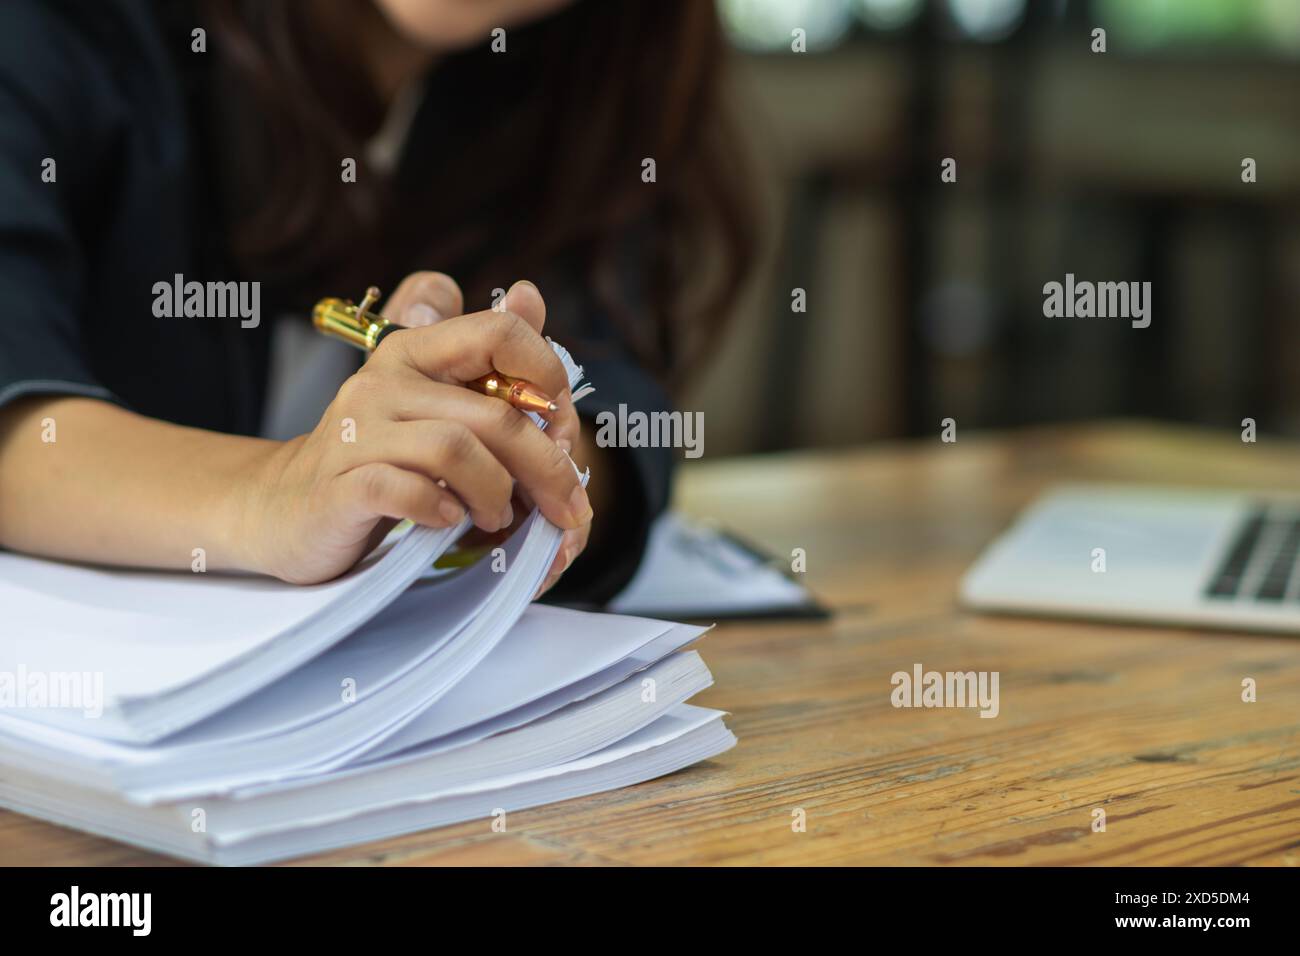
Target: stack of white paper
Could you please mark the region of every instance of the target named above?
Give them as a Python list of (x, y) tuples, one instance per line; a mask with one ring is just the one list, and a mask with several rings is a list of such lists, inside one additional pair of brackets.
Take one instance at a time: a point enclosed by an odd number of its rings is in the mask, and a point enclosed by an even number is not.
[(249, 577), (153, 573), (89, 568), (0, 553), (0, 806), (174, 855), (217, 864), (264, 862), (592, 793), (659, 776), (722, 752), (735, 743), (718, 713), (685, 703), (713, 680), (697, 653), (681, 650), (705, 629), (647, 619), (529, 606), (560, 546), (561, 532), (535, 511), (503, 547), (505, 553), (450, 575), (420, 578), (463, 529), (398, 531), (359, 567), (333, 583), (305, 588)]
[[(689, 707), (684, 702), (713, 681), (697, 653), (677, 652), (705, 630), (667, 622), (528, 605), (558, 548), (559, 531), (535, 513), (506, 545), (504, 573), (485, 560), (461, 573), (412, 586), (356, 631), (274, 680), (246, 678), (255, 689), (240, 700), (155, 741), (140, 742), (141, 727), (179, 723), (167, 708), (191, 633), (209, 633), (174, 612), (160, 622), (141, 615), (141, 630), (115, 635), (118, 655), (97, 654), (107, 705), (99, 718), (80, 709), (0, 707), (0, 805), (171, 854), (208, 862), (259, 862), (585, 794), (653, 777), (720, 752), (734, 743), (718, 712)], [(75, 634), (64, 620), (45, 618), (43, 643), (5, 639), (0, 669), (45, 675), (75, 659), (74, 649), (96, 642), (93, 630)], [(196, 656), (210, 667), (186, 666), (187, 714), (216, 698), (209, 682), (224, 683), (228, 660)], [(252, 646), (266, 660), (292, 657), (281, 642), (328, 643), (312, 630), (293, 623)], [(143, 601), (159, 575), (60, 569), (120, 579), (108, 590), (127, 602)], [(240, 580), (208, 578), (205, 611), (226, 599), (227, 619), (245, 620), (234, 600), (247, 586)], [(359, 606), (387, 602), (392, 578), (381, 573), (351, 598)], [(10, 580), (4, 586), (19, 608), (32, 601)], [(360, 576), (401, 554), (400, 542)], [(171, 636), (169, 654), (152, 655), (165, 633)], [(93, 621), (81, 608), (72, 620)]]

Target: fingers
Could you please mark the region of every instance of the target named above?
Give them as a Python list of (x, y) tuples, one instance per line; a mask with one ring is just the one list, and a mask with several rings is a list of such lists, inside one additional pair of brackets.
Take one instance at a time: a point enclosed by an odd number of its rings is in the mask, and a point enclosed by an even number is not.
[(449, 527), (459, 523), (465, 515), (465, 510), (452, 494), (427, 476), (383, 462), (372, 462), (353, 469), (340, 476), (339, 489), (348, 507), (355, 510), (358, 522), (380, 518), (407, 519), (428, 527)]
[[(468, 381), (494, 370), (533, 382), (562, 407), (560, 413), (548, 415), (552, 435), (575, 444), (579, 428), (568, 391), (567, 375), (545, 340), (538, 341), (546, 318), (546, 304), (535, 284), (522, 279), (513, 284), (504, 297), (505, 313), (497, 313), (494, 322), (460, 323), (447, 335), (391, 336), (385, 342), (401, 343), (401, 355), (424, 375), (439, 381)], [(411, 329), (427, 327), (452, 316), (459, 316), (464, 300), (456, 283), (443, 273), (427, 272), (410, 275), (388, 302), (401, 315), (388, 317)], [(439, 372), (431, 368), (429, 362), (442, 359), (447, 348), (456, 349), (469, 365)], [(479, 351), (465, 349), (467, 336), (482, 333), (498, 336), (498, 342), (485, 342)], [(379, 351), (385, 360), (392, 358), (399, 347), (395, 344)], [(539, 336), (530, 337), (520, 327), (520, 321)], [(500, 347), (500, 364), (492, 365), (497, 355), (493, 345)], [(487, 312), (475, 314), (477, 318), (489, 318)]]
[(540, 292), (534, 284), (527, 280), (519, 280), (512, 285), (505, 295), (503, 302), (504, 310), (518, 315), (540, 334), (544, 325), (546, 316), (546, 308), (544, 300)]
[[(408, 275), (386, 302), (384, 312), (389, 321), (410, 328), (428, 326), (444, 319), (464, 314), (464, 297), (459, 285), (449, 276), (442, 272), (424, 271)], [(539, 333), (544, 325), (546, 314), (545, 302), (538, 288), (529, 280), (519, 280), (510, 287), (503, 299), (502, 309), (520, 316)]]
[(511, 524), (514, 515), (510, 503), (513, 482), (509, 473), (468, 426), (452, 420), (423, 420), (417, 421), (378, 423), (371, 426), (363, 448), (358, 442), (354, 454), (367, 457), (346, 473), (358, 470), (371, 462), (383, 463), (424, 477), (435, 483), (445, 481), (447, 487), (468, 509), (475, 524), (486, 531), (496, 531)]
[(549, 423), (545, 433), (551, 439), (567, 454), (571, 454), (574, 447), (578, 442), (581, 431), (581, 423), (576, 411), (571, 392), (567, 388), (554, 398), (558, 410), (547, 415)]
[(526, 494), (555, 525), (566, 529), (578, 527), (590, 520), (591, 507), (573, 464), (563, 447), (536, 426), (526, 415), (500, 399), (490, 398), (457, 386), (417, 380), (402, 384), (402, 406), (397, 414), (400, 419), (421, 420), (437, 415), (465, 424), (500, 464), (517, 479)]
[(565, 531), (558, 551), (546, 578), (534, 598), (539, 597), (548, 591), (560, 578), (586, 546), (592, 525), (588, 521), (578, 528)]
[[(407, 330), (388, 337), (340, 399), (342, 406), (383, 404), (386, 423), (366, 441), (362, 461), (360, 448), (350, 457), (349, 483), (361, 482), (361, 505), (391, 518), (394, 510), (422, 524), (449, 523), (450, 505), (460, 501), (478, 527), (491, 532), (510, 524), (512, 474), (549, 520), (567, 530), (589, 523), (592, 509), (566, 451), (573, 447), (580, 430), (563, 365), (540, 333), (546, 319), (546, 303), (532, 282), (518, 281), (505, 293), (505, 310), (462, 315), (465, 300), (457, 284), (444, 273), (422, 272), (407, 277), (385, 304), (385, 316)], [(546, 435), (513, 406), (459, 387), (494, 370), (531, 382), (551, 396), (559, 408), (549, 415)], [(439, 493), (428, 494), (429, 482)]]
[(536, 329), (523, 319), (511, 312), (495, 312), (491, 310), (447, 319), (431, 327), (412, 329), (389, 336), (375, 355), (390, 357), (396, 355), (430, 379), (455, 384), (463, 384), (493, 371), (532, 382), (554, 399), (568, 387), (567, 375), (558, 357)]
[(462, 314), (464, 310), (463, 294), (457, 283), (448, 275), (438, 272), (427, 271), (414, 273), (406, 277), (385, 303), (384, 314), (390, 322), (412, 328), (432, 325), (444, 319)]
[[(555, 397), (556, 411), (547, 413), (548, 426), (543, 433), (521, 412), (499, 398), (489, 398), (471, 390), (438, 382), (430, 382), (428, 378), (412, 369), (407, 369), (395, 377), (391, 393), (391, 417), (397, 420), (413, 420), (448, 417), (459, 418), (458, 411), (472, 411), (476, 413), (475, 421), (481, 421), (484, 415), (499, 415), (505, 428), (513, 429), (528, 425), (531, 431), (524, 439), (532, 445), (541, 436), (570, 453), (580, 435), (581, 425), (568, 388)], [(526, 474), (511, 469), (517, 478), (524, 479)]]

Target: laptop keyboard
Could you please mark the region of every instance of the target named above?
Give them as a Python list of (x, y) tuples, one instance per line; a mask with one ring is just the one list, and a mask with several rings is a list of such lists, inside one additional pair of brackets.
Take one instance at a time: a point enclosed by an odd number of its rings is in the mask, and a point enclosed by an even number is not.
[(1300, 578), (1297, 574), (1296, 564), (1300, 551), (1300, 514), (1291, 509), (1268, 509), (1260, 506), (1242, 525), (1227, 552), (1223, 562), (1206, 589), (1207, 596), (1217, 599), (1252, 599), (1264, 602), (1277, 602), (1300, 599)]

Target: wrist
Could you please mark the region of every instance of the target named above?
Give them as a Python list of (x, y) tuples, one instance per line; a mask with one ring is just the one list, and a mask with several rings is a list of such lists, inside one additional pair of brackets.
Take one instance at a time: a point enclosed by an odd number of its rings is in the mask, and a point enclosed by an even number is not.
[(212, 516), (213, 530), (223, 556), (222, 565), (228, 570), (260, 574), (274, 574), (271, 557), (266, 544), (268, 537), (271, 491), (277, 484), (275, 476), (283, 472), (283, 462), (289, 442), (258, 440), (246, 455), (242, 455), (220, 481), (217, 499), (208, 513)]

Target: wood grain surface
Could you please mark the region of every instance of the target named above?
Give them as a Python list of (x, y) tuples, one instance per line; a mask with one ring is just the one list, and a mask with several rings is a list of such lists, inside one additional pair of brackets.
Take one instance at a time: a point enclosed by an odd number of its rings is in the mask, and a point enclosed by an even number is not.
[[(740, 744), (725, 755), (676, 774), (625, 790), (510, 814), (507, 833), (493, 833), (486, 819), (299, 860), (305, 864), (799, 864), (975, 865), (1074, 864), (1300, 864), (1300, 639), (975, 615), (956, 607), (956, 582), (985, 544), (1041, 489), (1062, 480), (1107, 480), (1292, 490), (1300, 483), (1300, 447), (1268, 439), (1246, 446), (1231, 435), (1121, 423), (901, 444), (848, 453), (784, 455), (685, 467), (676, 504), (687, 513), (735, 528), (779, 555), (806, 549), (809, 585), (838, 612), (832, 620), (722, 624), (698, 646), (717, 683), (694, 702), (726, 710)], [(167, 860), (112, 842), (0, 811), (0, 864), (159, 864)], [(1001, 714), (982, 720), (974, 710), (893, 708), (890, 675), (917, 662), (933, 670), (998, 670)], [(1258, 681), (1258, 702), (1241, 702), (1242, 678)], [(1092, 832), (1093, 809), (1105, 809), (1106, 832)], [(806, 832), (792, 831), (793, 812), (806, 814)]]

